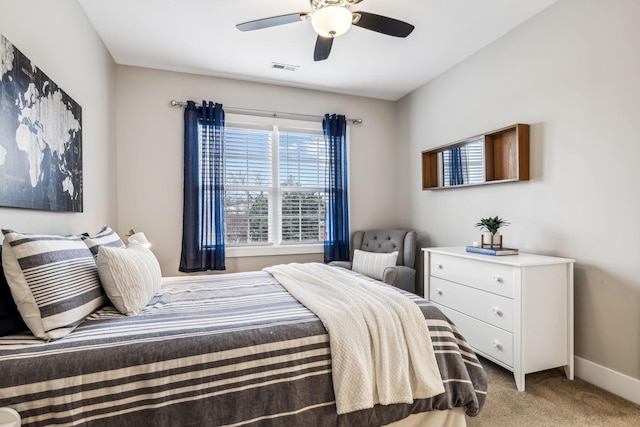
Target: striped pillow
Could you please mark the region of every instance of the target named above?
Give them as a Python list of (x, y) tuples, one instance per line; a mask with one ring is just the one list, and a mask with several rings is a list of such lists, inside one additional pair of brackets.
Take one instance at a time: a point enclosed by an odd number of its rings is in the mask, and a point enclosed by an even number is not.
[(100, 246), (105, 246), (119, 248), (124, 248), (125, 246), (123, 242), (116, 232), (106, 225), (95, 235), (84, 234), (80, 236), (95, 257), (97, 256)]
[(16, 304), (25, 323), (36, 337), (47, 340), (62, 338), (68, 334), (87, 316), (98, 309), (107, 301), (100, 283), (95, 258), (79, 236), (31, 235), (3, 229), (4, 238), (2, 259), (6, 277)]
[(352, 270), (359, 273), (378, 280), (382, 280), (385, 268), (397, 265), (396, 264), (398, 253), (397, 251), (390, 253), (376, 253), (355, 249), (352, 266)]

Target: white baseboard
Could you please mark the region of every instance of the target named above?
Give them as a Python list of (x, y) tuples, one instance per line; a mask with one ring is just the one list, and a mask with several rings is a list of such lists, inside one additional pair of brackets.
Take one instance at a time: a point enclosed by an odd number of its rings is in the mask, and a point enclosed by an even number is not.
[(575, 357), (575, 376), (583, 380), (640, 405), (640, 380), (628, 376), (613, 370), (579, 357)]

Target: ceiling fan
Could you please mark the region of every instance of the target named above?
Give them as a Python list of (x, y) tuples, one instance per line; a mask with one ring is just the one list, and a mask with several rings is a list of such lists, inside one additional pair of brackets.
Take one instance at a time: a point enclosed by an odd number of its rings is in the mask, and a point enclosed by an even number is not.
[(318, 35), (315, 46), (314, 55), (314, 61), (326, 60), (330, 54), (334, 38), (346, 33), (352, 25), (395, 37), (405, 38), (413, 31), (414, 26), (405, 22), (392, 18), (362, 11), (352, 12), (349, 8), (363, 0), (309, 0), (313, 11), (287, 14), (245, 22), (235, 26), (242, 31), (250, 31), (267, 28), (310, 19), (313, 27)]

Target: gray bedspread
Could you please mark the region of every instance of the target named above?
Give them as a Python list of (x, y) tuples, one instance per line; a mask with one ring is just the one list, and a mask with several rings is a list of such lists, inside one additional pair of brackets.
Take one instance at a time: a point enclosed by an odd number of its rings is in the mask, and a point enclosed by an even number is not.
[(486, 376), (478, 360), (458, 331), (439, 310), (417, 296), (398, 290), (413, 299), (425, 315), (446, 393), (407, 404), (381, 406), (337, 416), (332, 384), (329, 338), (320, 320), (296, 300), (267, 272), (252, 272), (205, 276), (165, 278), (159, 293), (139, 315), (128, 317), (120, 315), (112, 306), (106, 306), (82, 323), (72, 334), (62, 340), (45, 343), (26, 334), (0, 338), (0, 407), (12, 407), (21, 413), (24, 426), (60, 425), (115, 426), (342, 426), (377, 426), (401, 419), (412, 413), (464, 406), (468, 415), (476, 415), (482, 407), (486, 393)]

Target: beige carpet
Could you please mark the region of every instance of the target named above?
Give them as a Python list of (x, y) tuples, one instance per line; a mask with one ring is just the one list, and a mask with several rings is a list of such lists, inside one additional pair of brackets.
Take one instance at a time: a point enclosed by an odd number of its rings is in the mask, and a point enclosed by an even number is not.
[(482, 412), (476, 417), (467, 417), (468, 427), (510, 427), (514, 426), (539, 427), (579, 426), (584, 427), (598, 426), (607, 427), (640, 426), (640, 406), (590, 384), (578, 378), (572, 381), (566, 379), (563, 369), (554, 369), (526, 375), (525, 392), (518, 392), (511, 372), (485, 359), (480, 359), (488, 375), (488, 396)]

